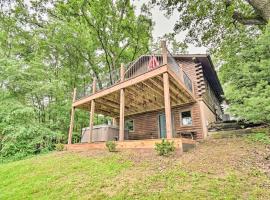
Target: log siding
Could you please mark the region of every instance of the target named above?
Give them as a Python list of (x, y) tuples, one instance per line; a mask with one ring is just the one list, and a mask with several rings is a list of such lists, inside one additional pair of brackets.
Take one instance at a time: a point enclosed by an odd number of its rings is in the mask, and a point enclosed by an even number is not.
[[(179, 106), (172, 108), (172, 121), (173, 133), (173, 137), (179, 137), (180, 135), (175, 133), (180, 132), (196, 132), (199, 139), (203, 138), (202, 128), (201, 123), (200, 112), (198, 103), (194, 103), (192, 104), (181, 106)], [(156, 111), (143, 113), (130, 116), (126, 117), (125, 121), (126, 120), (134, 120), (134, 130), (133, 132), (129, 132), (128, 137), (128, 138), (132, 140), (141, 139), (155, 139), (160, 138), (159, 123), (159, 115), (164, 113), (164, 109)], [(181, 125), (180, 116), (181, 112), (186, 111), (188, 110), (192, 111), (191, 112), (192, 118), (192, 125), (187, 126), (183, 126)]]

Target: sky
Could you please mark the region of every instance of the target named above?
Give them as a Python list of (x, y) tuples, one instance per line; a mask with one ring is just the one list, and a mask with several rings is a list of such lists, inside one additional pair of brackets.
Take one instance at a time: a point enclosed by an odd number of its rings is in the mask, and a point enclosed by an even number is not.
[[(163, 36), (164, 34), (173, 32), (173, 28), (176, 21), (179, 16), (176, 12), (172, 15), (169, 19), (165, 17), (164, 12), (160, 11), (158, 7), (156, 6), (151, 10), (152, 14), (152, 18), (155, 23), (154, 29), (153, 32), (153, 36), (155, 40), (158, 38)], [(188, 45), (188, 53), (195, 54), (199, 54), (199, 53), (203, 54), (206, 53), (207, 49), (204, 47), (196, 47), (193, 45)], [(134, 0), (132, 1), (136, 8), (136, 13), (138, 14), (140, 13), (140, 9), (143, 4), (143, 3), (147, 3), (150, 1), (148, 0)], [(183, 41), (185, 34), (183, 31), (176, 36), (176, 39), (179, 41)]]

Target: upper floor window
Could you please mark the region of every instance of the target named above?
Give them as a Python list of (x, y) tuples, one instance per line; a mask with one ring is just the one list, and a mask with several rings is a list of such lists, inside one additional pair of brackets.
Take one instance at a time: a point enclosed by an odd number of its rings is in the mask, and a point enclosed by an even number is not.
[(181, 112), (181, 124), (184, 126), (188, 125), (192, 125), (192, 120), (191, 111), (183, 111), (185, 112)]
[(134, 130), (134, 120), (130, 119), (131, 120), (126, 120), (125, 123), (125, 129), (126, 129), (131, 132), (135, 131)]

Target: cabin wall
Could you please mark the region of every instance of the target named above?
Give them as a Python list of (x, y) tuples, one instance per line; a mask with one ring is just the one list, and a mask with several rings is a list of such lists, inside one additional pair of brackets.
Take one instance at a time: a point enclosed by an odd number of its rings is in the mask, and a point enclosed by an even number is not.
[[(199, 139), (203, 138), (203, 136), (201, 122), (199, 103), (193, 103), (192, 105), (188, 104), (190, 105), (179, 106), (172, 108), (173, 124), (173, 137), (179, 137), (180, 135), (175, 133), (180, 132), (196, 132)], [(160, 137), (159, 134), (159, 115), (165, 112), (163, 111), (165, 110), (158, 110), (160, 111), (156, 111), (138, 114), (126, 117), (125, 116), (125, 120), (129, 120), (130, 119), (134, 120), (134, 131), (128, 133), (128, 138), (132, 140), (133, 139), (155, 139)], [(192, 119), (192, 125), (186, 126), (182, 126), (181, 123), (180, 119), (181, 119), (180, 115), (182, 111), (187, 111), (189, 110), (191, 111)]]
[[(181, 106), (172, 109), (172, 110), (174, 118), (174, 125), (175, 133), (180, 132), (195, 132), (197, 133), (197, 137), (198, 139), (202, 139), (203, 137), (203, 132), (202, 128), (200, 112), (200, 108), (198, 103), (195, 103), (191, 105)], [(184, 126), (181, 124), (181, 112), (185, 111), (189, 111), (189, 110), (191, 111), (192, 121), (192, 125), (188, 125)], [(180, 135), (175, 135), (175, 137), (178, 137)]]
[(211, 123), (217, 121), (217, 119), (216, 115), (209, 107), (205, 102), (202, 102), (201, 106), (202, 104), (202, 107), (203, 113), (205, 117), (206, 122), (206, 126)]
[(185, 59), (180, 59), (179, 58), (178, 63), (188, 75), (191, 79), (193, 83), (194, 90), (195, 96), (196, 99), (200, 99), (202, 98), (207, 107), (206, 109), (206, 107), (203, 109), (207, 118), (210, 123), (211, 120), (211, 123), (213, 118), (213, 114), (215, 119), (214, 121), (216, 121), (216, 115), (220, 121), (222, 118), (222, 114), (223, 114), (220, 101), (219, 101), (210, 85), (205, 76), (200, 65), (195, 63), (191, 60)]
[(209, 109), (214, 113), (215, 113), (218, 118), (221, 119), (222, 119), (222, 114), (223, 114), (222, 110), (221, 105), (214, 92), (207, 80), (205, 80), (206, 84), (206, 90), (204, 94), (203, 95), (203, 99), (206, 104), (207, 104), (208, 108)]

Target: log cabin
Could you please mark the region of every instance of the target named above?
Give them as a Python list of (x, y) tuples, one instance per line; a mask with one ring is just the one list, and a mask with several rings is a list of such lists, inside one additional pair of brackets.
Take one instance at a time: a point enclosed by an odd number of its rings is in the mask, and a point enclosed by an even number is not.
[(113, 120), (114, 134), (116, 140), (122, 141), (127, 140), (147, 140), (165, 138), (169, 139), (185, 137), (189, 135), (193, 139), (203, 139), (207, 137), (208, 133), (207, 126), (209, 123), (221, 120), (222, 116), (222, 111), (221, 104), (223, 91), (213, 64), (209, 55), (199, 54), (186, 54), (172, 55), (168, 50), (165, 42), (161, 42), (161, 50), (159, 54), (143, 55), (129, 65), (122, 64), (118, 73), (111, 73), (106, 77), (109, 81), (94, 80), (92, 86), (88, 88), (90, 94), (76, 95), (76, 89), (74, 89), (68, 144), (72, 144), (72, 134), (75, 109), (82, 109), (90, 112), (89, 128), (85, 134), (88, 135), (87, 140), (90, 144), (98, 140), (93, 140), (93, 128), (94, 114), (102, 114), (106, 116), (110, 116)]

